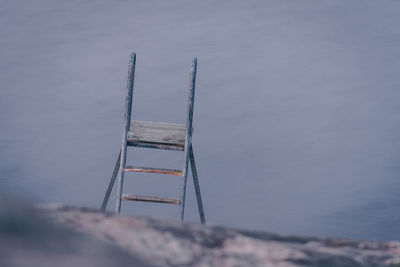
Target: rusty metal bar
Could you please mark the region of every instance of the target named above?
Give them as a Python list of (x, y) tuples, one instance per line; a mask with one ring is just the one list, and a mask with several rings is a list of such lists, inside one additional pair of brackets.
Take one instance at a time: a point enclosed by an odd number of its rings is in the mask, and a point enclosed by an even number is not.
[(172, 169), (165, 169), (157, 168), (145, 167), (127, 166), (125, 167), (125, 171), (130, 172), (137, 172), (152, 173), (167, 174), (172, 175), (176, 175), (181, 176), (182, 174), (182, 170)]
[(151, 202), (169, 204), (174, 204), (179, 205), (180, 203), (180, 199), (176, 198), (169, 198), (153, 196), (147, 196), (128, 194), (123, 194), (122, 197), (123, 200), (139, 201), (146, 202)]

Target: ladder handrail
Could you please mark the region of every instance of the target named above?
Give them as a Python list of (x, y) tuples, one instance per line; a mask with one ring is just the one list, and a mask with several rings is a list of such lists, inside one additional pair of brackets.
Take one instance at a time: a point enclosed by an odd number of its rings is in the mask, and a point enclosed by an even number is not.
[(189, 90), (188, 101), (188, 110), (186, 126), (186, 133), (184, 153), (183, 173), (182, 175), (180, 195), (181, 195), (180, 215), (180, 219), (183, 223), (184, 213), (186, 193), (186, 185), (188, 170), (188, 166), (190, 147), (191, 145), (193, 116), (194, 103), (195, 89), (196, 80), (197, 62), (196, 56), (193, 60), (191, 69)]
[(132, 108), (132, 102), (134, 82), (135, 73), (136, 55), (135, 53), (132, 53), (130, 58), (128, 75), (127, 88), (127, 94), (125, 102), (124, 126), (124, 128), (122, 139), (121, 154), (119, 176), (118, 184), (117, 199), (116, 212), (120, 214), (122, 195), (122, 191), (124, 175), (124, 170), (126, 162), (127, 142), (128, 134), (130, 129)]

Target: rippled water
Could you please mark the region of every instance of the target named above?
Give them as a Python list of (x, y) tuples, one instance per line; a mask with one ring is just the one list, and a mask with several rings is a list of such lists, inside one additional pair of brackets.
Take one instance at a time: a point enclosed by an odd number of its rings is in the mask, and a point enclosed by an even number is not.
[[(122, 131), (123, 109), (129, 52), (137, 52), (137, 65), (133, 112), (136, 119), (184, 123), (191, 60), (195, 56), (199, 58), (193, 142), (207, 218), (209, 222), (237, 227), (286, 233), (381, 239), (400, 239), (400, 166), (400, 117), (400, 75), (400, 1), (377, 2), (351, 1), (322, 2), (318, 1), (166, 1), (0, 1), (0, 130), (0, 170), (2, 187), (15, 194), (34, 201), (63, 203), (99, 207), (119, 149)], [(131, 193), (177, 196), (179, 192), (179, 178), (144, 174), (126, 176), (125, 191)], [(181, 167), (182, 153), (176, 152), (130, 149), (128, 161), (134, 164), (176, 168)], [(138, 203), (123, 203), (123, 212), (175, 218), (178, 213), (176, 207)], [(190, 180), (186, 215), (189, 221), (198, 221), (193, 186)], [(113, 197), (108, 208), (113, 209), (116, 201)]]

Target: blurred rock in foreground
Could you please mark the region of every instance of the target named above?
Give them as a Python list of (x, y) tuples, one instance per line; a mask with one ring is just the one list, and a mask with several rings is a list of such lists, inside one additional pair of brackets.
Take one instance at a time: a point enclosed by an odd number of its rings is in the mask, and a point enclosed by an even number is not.
[(325, 266), (400, 266), (400, 242), (371, 242), (287, 236), (258, 232), (242, 231), (221, 227), (186, 224), (139, 217), (123, 217), (88, 209), (54, 206), (45, 208), (51, 218), (60, 223), (101, 240), (107, 241), (121, 248), (132, 256), (150, 264), (158, 266)]
[(23, 203), (0, 194), (0, 267), (69, 267), (94, 266), (99, 267), (122, 266), (153, 266), (143, 262), (114, 244), (97, 239), (93, 235), (75, 231), (72, 227), (67, 227), (46, 218), (47, 213), (33, 208)]
[(57, 206), (47, 206), (36, 209), (20, 202), (0, 197), (0, 266), (39, 266), (43, 267), (52, 266), (62, 267), (67, 266), (144, 266), (236, 266), (389, 266), (400, 266), (400, 242), (391, 242), (383, 243), (287, 236), (258, 232), (242, 231), (222, 227), (187, 224), (140, 217), (126, 217), (84, 208), (77, 208)]

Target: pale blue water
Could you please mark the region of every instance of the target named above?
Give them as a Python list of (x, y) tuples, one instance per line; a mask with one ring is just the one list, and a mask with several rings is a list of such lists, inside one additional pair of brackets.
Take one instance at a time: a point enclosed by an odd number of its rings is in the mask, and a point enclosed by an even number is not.
[[(0, 172), (1, 186), (12, 193), (40, 202), (52, 202), (99, 207), (119, 149), (122, 131), (124, 97), (129, 53), (137, 52), (137, 66), (133, 116), (138, 119), (184, 123), (190, 65), (194, 55), (199, 58), (193, 140), (207, 220), (212, 223), (244, 228), (286, 233), (379, 239), (400, 239), (400, 169), (399, 165), (400, 151), (400, 89), (400, 1), (337, 1), (333, 2), (309, 1), (166, 1), (0, 1)], [(177, 196), (179, 192), (179, 178), (144, 174), (127, 176), (125, 191), (131, 193)], [(129, 162), (140, 165), (180, 168), (182, 155), (177, 152), (131, 149)], [(176, 218), (178, 212), (176, 207), (138, 203), (123, 203), (124, 213)], [(189, 221), (198, 221), (193, 185), (190, 181), (186, 216)], [(116, 201), (113, 197), (108, 208), (113, 209)]]

